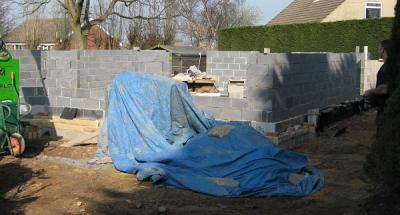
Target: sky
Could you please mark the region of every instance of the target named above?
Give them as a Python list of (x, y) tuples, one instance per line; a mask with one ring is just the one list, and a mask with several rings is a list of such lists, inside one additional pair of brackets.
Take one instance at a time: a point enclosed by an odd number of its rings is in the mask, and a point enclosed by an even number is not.
[(257, 24), (261, 25), (266, 24), (275, 16), (294, 0), (247, 0), (247, 3), (252, 6), (258, 7), (261, 13), (261, 17)]
[[(294, 0), (247, 0), (248, 4), (257, 8), (260, 10), (261, 16), (257, 24), (262, 25), (266, 24), (275, 16)], [(18, 13), (14, 10), (14, 14)]]

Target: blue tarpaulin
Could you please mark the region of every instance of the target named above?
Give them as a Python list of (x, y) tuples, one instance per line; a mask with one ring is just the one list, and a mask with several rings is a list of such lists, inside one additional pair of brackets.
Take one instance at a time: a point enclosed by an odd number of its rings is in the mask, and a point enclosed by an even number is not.
[(276, 146), (262, 134), (251, 127), (240, 123), (228, 123), (216, 121), (213, 117), (202, 112), (194, 106), (186, 84), (166, 78), (131, 72), (123, 72), (113, 80), (109, 96), (109, 105), (107, 125), (108, 143), (108, 149), (114, 165), (119, 171), (136, 174), (139, 180), (151, 179), (154, 183), (186, 189), (217, 196), (235, 197), (254, 196), (305, 196), (313, 193), (323, 186), (324, 180), (322, 173), (317, 169), (309, 165), (304, 155), (286, 150)]

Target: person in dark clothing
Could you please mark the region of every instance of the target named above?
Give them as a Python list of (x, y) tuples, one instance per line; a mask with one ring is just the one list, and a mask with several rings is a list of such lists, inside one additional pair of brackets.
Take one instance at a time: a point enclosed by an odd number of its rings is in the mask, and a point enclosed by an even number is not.
[(383, 58), (384, 63), (379, 70), (377, 74), (377, 76), (376, 87), (372, 89), (368, 90), (364, 93), (364, 97), (365, 97), (369, 100), (371, 100), (374, 105), (378, 107), (378, 113), (382, 112), (384, 110), (385, 106), (386, 100), (388, 97), (388, 86), (385, 79), (385, 65), (386, 61), (388, 58), (388, 53), (392, 45), (391, 41), (389, 40), (385, 40), (380, 43), (379, 51), (380, 57), (382, 60)]

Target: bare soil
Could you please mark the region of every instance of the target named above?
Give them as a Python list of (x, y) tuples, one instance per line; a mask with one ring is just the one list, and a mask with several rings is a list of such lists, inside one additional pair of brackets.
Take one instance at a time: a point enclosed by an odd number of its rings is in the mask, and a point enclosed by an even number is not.
[(328, 137), (320, 136), (317, 140), (294, 146), (282, 146), (308, 155), (311, 163), (319, 168), (324, 172), (326, 179), (326, 185), (319, 191), (312, 196), (301, 198), (276, 197), (272, 198), (238, 198), (234, 199), (214, 197), (189, 191), (163, 187), (155, 187), (147, 182), (142, 183), (137, 181), (135, 175), (121, 173), (117, 171), (110, 165), (99, 168), (89, 168), (66, 162), (72, 160), (83, 163), (95, 154), (95, 146), (91, 145), (68, 148), (59, 147), (60, 141), (33, 142), (28, 144), (28, 150), (23, 158), (15, 158), (5, 154), (0, 155), (0, 214), (160, 214), (270, 214), (354, 214), (360, 210), (361, 202), (368, 198), (370, 188), (362, 169), (365, 157), (374, 138), (375, 130), (374, 122), (375, 118), (375, 112), (366, 112), (343, 121), (347, 126), (346, 132), (338, 137)]

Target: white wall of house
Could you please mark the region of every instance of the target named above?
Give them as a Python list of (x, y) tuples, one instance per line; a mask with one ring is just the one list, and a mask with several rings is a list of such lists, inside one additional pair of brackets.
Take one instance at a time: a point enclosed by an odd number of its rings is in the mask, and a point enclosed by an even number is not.
[[(6, 46), (8, 50), (22, 50), (26, 49), (25, 47), (26, 44), (22, 42), (17, 42), (15, 43), (6, 43)], [(41, 43), (37, 48), (37, 50), (41, 50), (46, 51), (53, 50), (56, 44), (54, 43)]]
[(362, 19), (368, 18), (368, 15), (378, 14), (382, 17), (394, 17), (394, 11), (396, 0), (347, 0), (342, 4), (322, 21), (324, 22), (341, 21), (345, 20)]

